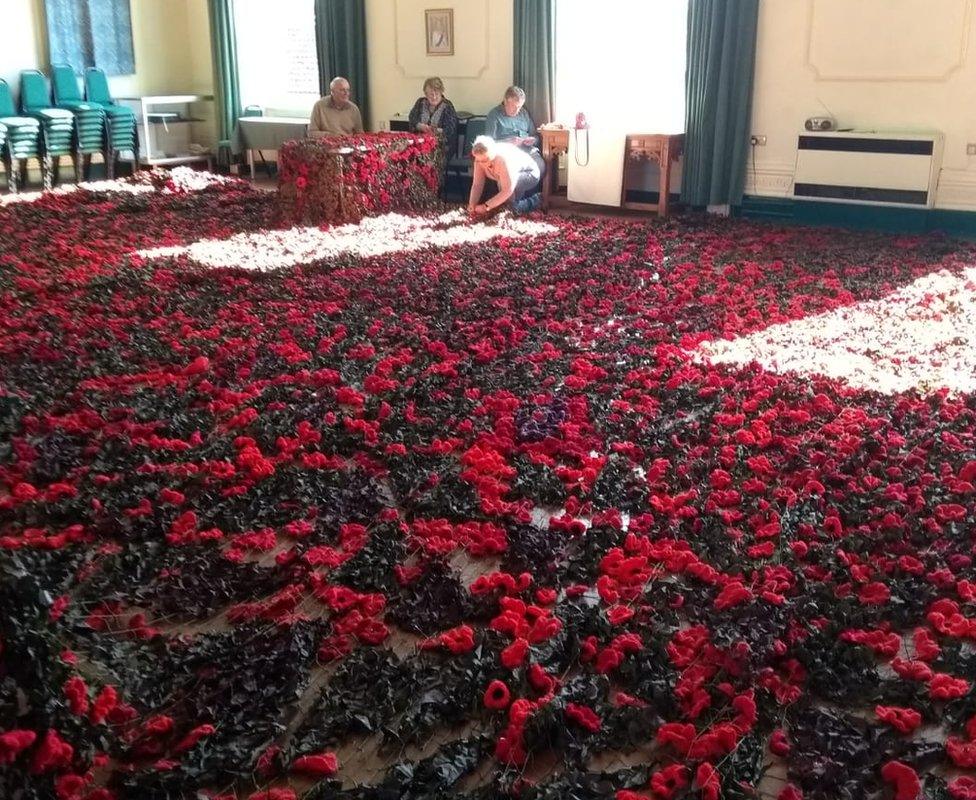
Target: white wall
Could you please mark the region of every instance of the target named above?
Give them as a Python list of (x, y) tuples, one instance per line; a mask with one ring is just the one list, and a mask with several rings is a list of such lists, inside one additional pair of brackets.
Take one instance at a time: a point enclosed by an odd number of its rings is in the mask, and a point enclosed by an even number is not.
[[(426, 77), (439, 76), (444, 80), (448, 97), (459, 111), (483, 114), (500, 102), (505, 89), (513, 81), (513, 0), (467, 0), (451, 3), (433, 3), (428, 0), (366, 0), (368, 46), (368, 61), (371, 101), (372, 129), (379, 129), (398, 113), (405, 117), (421, 92)], [(424, 10), (433, 7), (444, 8), (454, 6), (455, 55), (451, 56), (426, 56)]]
[(22, 69), (36, 67), (40, 63), (38, 53), (40, 39), (43, 34), (41, 21), (37, 18), (37, 0), (4, 0), (3, 11), (5, 33), (3, 45), (0, 49), (0, 77), (8, 82), (16, 98), (19, 75)]
[(976, 211), (976, 156), (966, 156), (966, 142), (976, 142), (976, 46), (974, 0), (762, 0), (760, 10), (752, 120), (752, 134), (768, 136), (767, 145), (754, 148), (756, 168), (754, 175), (751, 157), (747, 170), (746, 193), (770, 196), (790, 195), (798, 137), (806, 117), (826, 114), (827, 107), (842, 127), (912, 130), (933, 129), (945, 133), (945, 151), (936, 202), (937, 207)]

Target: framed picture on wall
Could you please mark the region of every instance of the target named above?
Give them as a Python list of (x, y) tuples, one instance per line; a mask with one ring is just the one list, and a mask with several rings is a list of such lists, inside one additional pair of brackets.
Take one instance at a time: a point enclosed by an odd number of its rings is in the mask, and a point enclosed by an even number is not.
[(454, 54), (453, 9), (426, 9), (425, 13), (426, 53), (430, 56), (450, 56)]

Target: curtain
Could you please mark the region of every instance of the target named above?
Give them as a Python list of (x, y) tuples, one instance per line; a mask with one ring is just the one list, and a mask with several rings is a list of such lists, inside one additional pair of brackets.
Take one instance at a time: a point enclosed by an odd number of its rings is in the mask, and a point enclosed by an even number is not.
[(70, 65), (79, 75), (88, 67), (99, 67), (108, 75), (129, 75), (135, 72), (131, 19), (129, 0), (45, 0), (45, 13), (50, 59), (52, 65)]
[(555, 24), (554, 20), (555, 6), (554, 0), (514, 0), (514, 82), (526, 91), (526, 105), (536, 125), (551, 121), (554, 117), (555, 46), (554, 37)]
[(337, 76), (345, 77), (350, 83), (352, 100), (360, 107), (365, 127), (369, 131), (369, 99), (366, 50), (365, 0), (315, 0), (315, 27), (321, 95), (328, 94), (330, 81)]
[(749, 144), (751, 107), (759, 0), (690, 0), (688, 8), (685, 147), (682, 175), (682, 201), (692, 206), (738, 206), (742, 201)]
[(237, 48), (234, 20), (234, 0), (208, 0), (213, 62), (215, 106), (219, 141), (223, 144), (229, 142), (241, 111)]

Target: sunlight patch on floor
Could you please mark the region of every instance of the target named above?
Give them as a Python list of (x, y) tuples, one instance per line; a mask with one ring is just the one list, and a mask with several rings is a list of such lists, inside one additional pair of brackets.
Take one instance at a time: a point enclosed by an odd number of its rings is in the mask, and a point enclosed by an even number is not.
[(203, 190), (215, 185), (231, 183), (237, 179), (201, 171), (194, 170), (188, 167), (176, 167), (168, 172), (168, 184), (159, 190), (152, 182), (149, 172), (137, 173), (136, 178), (122, 178), (110, 180), (84, 181), (77, 184), (60, 185), (48, 191), (23, 192), (16, 194), (7, 194), (0, 196), (0, 207), (13, 204), (34, 202), (47, 195), (68, 195), (80, 190), (95, 192), (116, 192), (130, 194), (144, 194), (159, 191), (164, 194), (184, 194)]
[(544, 223), (501, 215), (490, 223), (471, 224), (464, 212), (457, 210), (435, 217), (424, 217), (393, 214), (365, 218), (360, 223), (327, 228), (304, 227), (239, 234), (224, 240), (203, 240), (184, 247), (155, 248), (136, 253), (147, 259), (185, 255), (200, 265), (217, 268), (239, 268), (262, 271), (280, 269), (348, 254), (363, 257), (418, 250), (425, 247), (448, 248), (457, 245), (487, 242), (499, 237), (527, 237), (557, 232), (556, 227)]
[(892, 394), (917, 389), (929, 393), (944, 388), (961, 393), (976, 391), (976, 267), (955, 274), (944, 271), (929, 274), (885, 297), (768, 328), (734, 340), (704, 341), (695, 355), (712, 363), (739, 364), (757, 362), (769, 371), (817, 374), (843, 380), (853, 387)]

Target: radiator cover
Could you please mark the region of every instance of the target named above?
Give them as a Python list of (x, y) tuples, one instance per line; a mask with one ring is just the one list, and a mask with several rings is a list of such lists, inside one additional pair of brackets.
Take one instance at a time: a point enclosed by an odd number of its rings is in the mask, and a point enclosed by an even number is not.
[(942, 158), (944, 138), (941, 133), (931, 131), (915, 133), (864, 131), (803, 133), (798, 138), (793, 194), (795, 199), (915, 207), (933, 207)]

